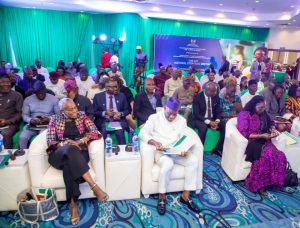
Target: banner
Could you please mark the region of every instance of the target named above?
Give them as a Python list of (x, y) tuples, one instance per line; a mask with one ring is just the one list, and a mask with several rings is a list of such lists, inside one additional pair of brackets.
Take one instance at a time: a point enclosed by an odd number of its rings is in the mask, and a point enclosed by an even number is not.
[(227, 60), (230, 62), (239, 62), (240, 71), (251, 65), (256, 51), (259, 47), (259, 55), (265, 57), (268, 51), (262, 51), (263, 42), (242, 41), (238, 40), (205, 38), (197, 37), (180, 36), (160, 34), (154, 34), (154, 68), (157, 68), (159, 63), (166, 65), (170, 64), (175, 67), (186, 69), (193, 65), (200, 69), (207, 69), (210, 64), (214, 65), (215, 69), (217, 69), (221, 66), (223, 61), (222, 58), (223, 55), (227, 56)]

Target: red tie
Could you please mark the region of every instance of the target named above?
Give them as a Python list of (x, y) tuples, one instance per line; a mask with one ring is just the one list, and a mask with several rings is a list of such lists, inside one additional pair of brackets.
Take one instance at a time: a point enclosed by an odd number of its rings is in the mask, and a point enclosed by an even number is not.
[[(111, 94), (109, 97), (110, 101), (109, 99), (109, 109), (113, 111), (113, 99), (112, 101), (113, 97)], [(113, 120), (113, 118), (111, 115), (109, 118), (110, 122), (114, 121)]]

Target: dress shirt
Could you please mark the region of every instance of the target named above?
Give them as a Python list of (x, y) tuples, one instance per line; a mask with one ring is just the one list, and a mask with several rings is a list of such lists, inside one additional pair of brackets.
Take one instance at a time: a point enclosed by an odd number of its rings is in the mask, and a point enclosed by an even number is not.
[(155, 96), (153, 95), (155, 94), (147, 94), (147, 96), (151, 105), (154, 110), (156, 109), (156, 104), (157, 100)]
[(257, 93), (256, 93), (253, 95), (252, 95), (248, 92), (245, 93), (245, 94), (241, 96), (242, 107), (246, 107), (244, 106), (255, 96), (259, 94)]
[(172, 78), (168, 79), (165, 83), (164, 88), (164, 95), (168, 97), (171, 97), (175, 91), (177, 89), (182, 86), (182, 80), (178, 78), (179, 79), (175, 80)]
[(59, 99), (65, 98), (66, 96), (66, 91), (64, 87), (64, 81), (60, 79), (59, 78), (57, 84), (53, 84), (50, 80), (45, 81), (45, 84), (46, 88), (54, 92), (55, 96)]
[(84, 81), (81, 80), (80, 77), (77, 77), (75, 78), (77, 86), (78, 86), (78, 91), (80, 95), (86, 96), (89, 89), (94, 85), (95, 85), (95, 83), (91, 77), (89, 75), (88, 78)]
[[(211, 111), (212, 113), (211, 114), (213, 117), (213, 112), (212, 101), (211, 97), (208, 97), (205, 93), (204, 91), (203, 93), (205, 98), (206, 106), (206, 110), (204, 118), (206, 119), (204, 122), (204, 123), (208, 125), (209, 123), (210, 125), (211, 120), (207, 119), (208, 118), (208, 107), (209, 109), (208, 104), (208, 99), (210, 99)], [(216, 119), (215, 122), (219, 123), (220, 121), (220, 119)]]
[(39, 74), (49, 74), (48, 70), (45, 68), (41, 66), (41, 68), (37, 68), (38, 75)]
[(29, 123), (32, 118), (36, 118), (38, 116), (45, 116), (50, 117), (55, 114), (59, 114), (60, 113), (58, 105), (58, 100), (55, 96), (48, 94), (46, 94), (46, 96), (44, 100), (42, 100), (38, 99), (36, 95), (34, 94), (25, 99), (24, 102), (22, 111), (22, 115), (24, 122)]
[(118, 64), (119, 62), (119, 57), (115, 55), (113, 55), (110, 60), (110, 63), (111, 65), (115, 63)]

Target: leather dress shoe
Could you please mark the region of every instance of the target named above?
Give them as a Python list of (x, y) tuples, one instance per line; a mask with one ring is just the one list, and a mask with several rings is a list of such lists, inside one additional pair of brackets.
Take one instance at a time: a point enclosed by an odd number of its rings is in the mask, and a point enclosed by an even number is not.
[(158, 199), (157, 210), (160, 215), (164, 215), (166, 212), (166, 199)]
[(186, 202), (182, 197), (181, 195), (180, 200), (180, 202), (186, 205), (187, 205), (188, 208), (193, 211), (197, 213), (200, 213), (200, 210), (196, 204), (189, 198), (188, 199)]

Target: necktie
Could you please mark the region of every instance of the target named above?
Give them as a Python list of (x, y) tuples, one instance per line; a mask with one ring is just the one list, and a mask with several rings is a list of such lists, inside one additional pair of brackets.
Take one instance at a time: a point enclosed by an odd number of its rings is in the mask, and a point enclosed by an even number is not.
[(207, 106), (208, 112), (208, 119), (211, 119), (212, 117), (211, 101), (210, 99), (212, 98), (208, 97), (208, 106), (207, 104), (208, 108)]
[[(113, 97), (111, 94), (109, 97), (109, 109), (113, 111), (113, 99), (112, 101)], [(113, 121), (113, 117), (111, 115), (109, 118), (110, 121)]]

